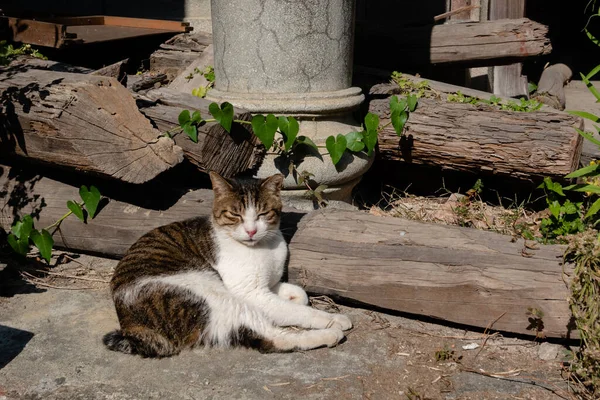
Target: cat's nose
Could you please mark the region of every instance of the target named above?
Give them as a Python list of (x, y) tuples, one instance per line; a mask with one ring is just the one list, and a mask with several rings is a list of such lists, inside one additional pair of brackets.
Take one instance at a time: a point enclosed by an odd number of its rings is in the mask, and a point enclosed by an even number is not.
[(250, 238), (251, 238), (256, 234), (257, 230), (255, 229), (251, 230), (246, 230), (247, 233)]

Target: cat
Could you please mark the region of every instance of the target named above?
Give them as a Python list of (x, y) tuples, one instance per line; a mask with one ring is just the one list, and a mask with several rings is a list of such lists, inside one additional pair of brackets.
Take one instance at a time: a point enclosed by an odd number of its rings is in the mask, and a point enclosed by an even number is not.
[[(298, 286), (280, 282), (288, 256), (288, 247), (279, 229), (282, 206), (280, 194), (284, 178), (280, 173), (263, 180), (254, 179), (247, 181), (228, 180), (210, 171), (214, 195), (213, 211), (211, 217), (198, 217), (156, 228), (143, 236), (133, 244), (116, 268), (110, 284), (115, 307), (121, 328), (105, 335), (102, 342), (111, 350), (151, 357), (166, 357), (178, 354), (184, 349), (200, 345), (219, 347), (243, 346), (257, 349), (262, 352), (283, 352), (336, 346), (344, 337), (344, 331), (352, 327), (351, 319), (341, 314), (333, 314), (311, 308), (305, 291)], [(302, 330), (286, 328), (291, 326), (306, 328)]]

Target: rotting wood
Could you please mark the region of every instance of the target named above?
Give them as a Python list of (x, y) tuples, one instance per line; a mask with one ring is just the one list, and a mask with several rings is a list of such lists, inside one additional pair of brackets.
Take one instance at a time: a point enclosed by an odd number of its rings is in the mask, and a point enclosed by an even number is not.
[[(143, 193), (147, 196), (157, 196), (153, 199), (137, 198), (141, 202), (154, 204), (142, 206), (111, 199), (104, 207), (100, 208), (95, 218), (84, 223), (74, 216), (65, 219), (54, 236), (56, 246), (72, 251), (101, 254), (117, 258), (122, 257), (130, 246), (142, 235), (154, 228), (173, 222), (199, 216), (209, 216), (212, 212), (213, 192), (207, 189), (199, 189), (191, 191), (165, 187)], [(31, 214), (34, 218), (36, 227), (41, 228), (51, 225), (67, 212), (66, 201), (79, 199), (78, 187), (67, 184), (39, 175), (23, 173), (16, 169), (0, 165), (0, 227), (8, 231), (16, 216)], [(283, 208), (282, 229), (287, 240), (292, 235), (298, 221), (305, 213), (301, 211)], [(84, 178), (78, 180), (83, 184), (90, 185)], [(99, 186), (100, 191), (104, 192), (103, 187)]]
[(173, 80), (177, 76), (187, 67), (202, 54), (207, 47), (212, 44), (212, 34), (204, 32), (195, 32), (191, 33), (186, 33), (177, 35), (163, 43), (158, 50), (151, 54), (150, 59), (150, 71), (156, 73), (163, 73), (167, 74), (169, 80)]
[(564, 250), (564, 246), (541, 246), (532, 257), (522, 257), (523, 241), (512, 242), (510, 237), (488, 231), (419, 222), (387, 217), (378, 217), (357, 211), (325, 210), (310, 213), (302, 219), (290, 244), (289, 281), (302, 286), (310, 293), (335, 296), (349, 301), (476, 327), (484, 328), (495, 318), (505, 313), (493, 326), (494, 330), (530, 335), (536, 335), (527, 314), (529, 307), (543, 311), (543, 334), (549, 337), (576, 337), (578, 332), (569, 330), (571, 315), (567, 300), (569, 292), (563, 280), (561, 260)]
[(127, 87), (127, 70), (129, 59), (125, 59), (120, 61), (91, 72), (92, 75), (95, 75), (112, 77), (118, 80), (123, 86)]
[[(555, 111), (519, 112), (503, 111), (485, 104), (475, 105), (421, 98), (417, 109), (410, 115), (402, 138), (397, 136), (392, 126), (385, 128), (379, 136), (379, 150), (383, 159), (441, 167), (442, 169), (500, 175), (508, 177), (529, 180), (538, 180), (546, 176), (562, 180), (565, 175), (577, 169), (581, 152), (582, 138), (574, 129), (583, 127), (581, 118)], [(370, 102), (369, 111), (380, 116), (384, 125), (389, 121), (389, 99), (377, 99)], [(398, 173), (403, 168), (399, 162)]]
[(154, 75), (143, 75), (141, 79), (137, 81), (130, 85), (130, 90), (134, 92), (138, 92), (144, 90), (160, 87), (160, 86), (168, 81), (168, 78), (166, 74), (158, 74)]
[(372, 45), (368, 50), (377, 53), (386, 54), (386, 65), (426, 65), (431, 64), (468, 62), (470, 66), (480, 66), (506, 63), (551, 53), (551, 44), (547, 36), (548, 27), (525, 18), (521, 19), (458, 23), (415, 27), (394, 28), (392, 32), (387, 27), (356, 26), (362, 37), (368, 37)]
[[(214, 171), (226, 177), (230, 177), (256, 169), (261, 165), (265, 155), (265, 149), (256, 136), (249, 125), (233, 124), (231, 133), (227, 133), (218, 123), (208, 123), (198, 127), (198, 143), (192, 142), (185, 134), (181, 133), (174, 135), (175, 143), (182, 148), (187, 159), (203, 171)], [(178, 117), (183, 109), (188, 109), (192, 113), (198, 110), (204, 119), (212, 118), (208, 109), (211, 102), (187, 93), (183, 93), (166, 88), (149, 91), (146, 95), (151, 102), (141, 100), (137, 102), (142, 113), (153, 122), (156, 127), (162, 131), (168, 131), (179, 125)], [(236, 109), (234, 119), (250, 121), (251, 115), (243, 109)]]
[(566, 64), (556, 64), (547, 68), (543, 71), (535, 93), (533, 98), (556, 109), (561, 110), (565, 109), (566, 100), (564, 86), (572, 77), (572, 71)]
[(9, 69), (2, 69), (0, 83), (0, 151), (3, 156), (23, 157), (29, 160), (92, 173), (132, 183), (144, 183), (160, 173), (180, 163), (183, 159), (183, 152), (172, 140), (162, 136), (139, 111), (129, 91), (112, 78), (99, 76), (32, 70), (10, 75)]

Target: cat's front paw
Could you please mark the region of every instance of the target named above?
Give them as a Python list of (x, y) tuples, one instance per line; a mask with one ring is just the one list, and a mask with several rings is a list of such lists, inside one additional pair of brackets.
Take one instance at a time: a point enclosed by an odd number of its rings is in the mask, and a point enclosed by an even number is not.
[(351, 329), (353, 325), (350, 319), (346, 316), (342, 314), (332, 314), (332, 318), (330, 324), (327, 326), (330, 328), (335, 328), (344, 331)]
[(324, 344), (328, 347), (333, 347), (337, 345), (345, 336), (343, 332), (339, 329), (335, 328), (328, 328), (330, 329), (325, 329), (318, 332), (322, 332), (322, 336), (324, 340)]

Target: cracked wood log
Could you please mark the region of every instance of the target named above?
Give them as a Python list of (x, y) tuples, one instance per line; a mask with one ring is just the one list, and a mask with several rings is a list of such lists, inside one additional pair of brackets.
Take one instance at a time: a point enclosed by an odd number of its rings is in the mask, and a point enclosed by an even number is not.
[[(414, 66), (444, 63), (461, 63), (468, 62), (470, 66), (494, 65), (512, 62), (551, 53), (551, 46), (547, 27), (526, 18), (435, 25), (420, 27), (389, 28), (384, 26), (376, 27), (357, 24), (356, 36), (368, 41), (368, 45), (357, 44), (357, 60), (368, 60), (372, 54), (386, 54), (385, 66), (410, 65)], [(359, 54), (362, 48), (364, 55)]]
[(333, 296), (354, 302), (481, 328), (485, 328), (497, 318), (491, 329), (529, 335), (538, 333), (528, 314), (529, 307), (543, 312), (543, 334), (550, 337), (576, 337), (578, 332), (569, 330), (571, 315), (567, 299), (569, 292), (563, 280), (561, 260), (564, 250), (564, 246), (541, 246), (536, 250), (526, 249), (522, 240), (513, 243), (511, 237), (488, 231), (419, 222), (389, 217), (379, 217), (356, 211), (324, 210), (311, 213), (302, 219), (290, 244), (289, 281), (302, 286), (310, 293)]
[[(116, 258), (122, 257), (130, 246), (141, 236), (152, 229), (172, 222), (200, 216), (208, 216), (212, 213), (213, 191), (206, 189), (189, 190), (152, 183), (144, 185), (137, 185), (128, 187), (121, 183), (111, 188), (96, 184), (103, 195), (118, 195), (121, 201), (112, 199), (106, 203), (102, 201), (95, 218), (83, 223), (75, 216), (71, 216), (64, 220), (54, 238), (57, 247), (73, 251), (101, 254)], [(30, 213), (34, 218), (36, 227), (41, 228), (51, 225), (67, 212), (66, 201), (79, 199), (78, 189), (80, 184), (90, 185), (89, 180), (78, 176), (69, 184), (38, 175), (34, 172), (21, 170), (0, 165), (0, 228), (9, 231), (15, 217)], [(305, 213), (300, 211), (284, 208), (282, 226), (285, 238), (289, 240), (298, 221)], [(130, 193), (135, 190), (134, 200), (123, 199), (124, 195)], [(135, 205), (127, 201), (137, 201)]]
[[(583, 140), (574, 128), (582, 128), (583, 121), (578, 117), (556, 111), (518, 112), (499, 110), (490, 106), (455, 103), (432, 99), (420, 99), (419, 106), (409, 117), (403, 137), (399, 138), (391, 126), (385, 128), (379, 136), (379, 148), (382, 159), (440, 167), (447, 170), (499, 175), (526, 180), (539, 180), (546, 176), (562, 180), (565, 175), (577, 169)], [(389, 99), (378, 99), (370, 101), (369, 110), (382, 118), (382, 125), (389, 121)], [(398, 173), (403, 167), (398, 162)]]
[(7, 157), (17, 157), (108, 177), (131, 183), (142, 183), (150, 180), (162, 172), (180, 163), (183, 159), (183, 151), (170, 139), (162, 136), (138, 110), (135, 102), (128, 90), (111, 77), (33, 70), (11, 74), (8, 68), (0, 72), (0, 155)]
[(150, 57), (150, 70), (153, 72), (167, 74), (168, 80), (172, 80), (177, 76), (189, 65), (201, 55), (208, 45), (212, 44), (212, 34), (205, 32), (193, 32), (191, 33), (185, 33), (177, 35), (160, 45), (160, 49), (154, 52)]
[[(265, 149), (249, 125), (233, 124), (231, 133), (227, 133), (218, 123), (207, 123), (198, 128), (198, 143), (194, 143), (183, 133), (177, 133), (173, 137), (177, 145), (182, 148), (187, 159), (203, 171), (214, 171), (226, 177), (232, 177), (238, 174), (256, 169), (261, 165), (265, 155)], [(141, 112), (154, 123), (157, 128), (162, 131), (169, 131), (178, 125), (178, 117), (183, 108), (192, 111), (199, 110), (203, 118), (212, 118), (208, 110), (211, 101), (194, 96), (188, 93), (182, 93), (176, 90), (165, 88), (150, 91), (145, 95), (150, 101), (137, 101)], [(244, 110), (236, 108), (234, 119), (251, 121), (251, 114)]]

